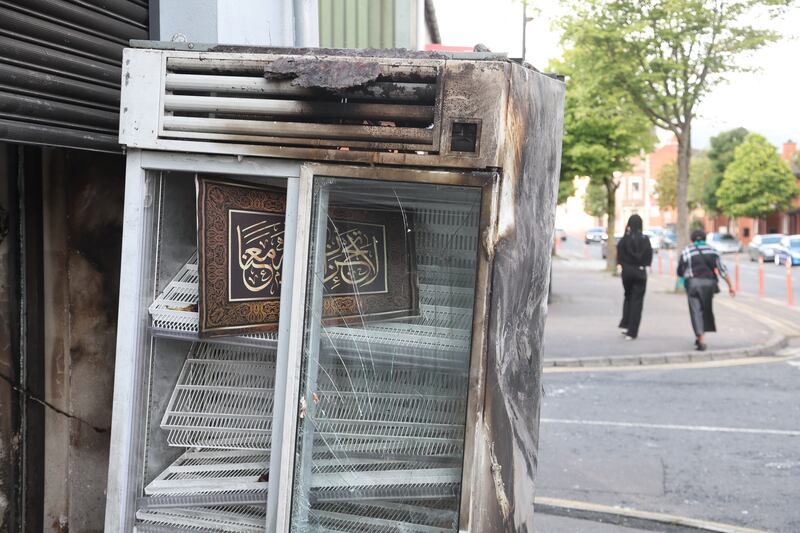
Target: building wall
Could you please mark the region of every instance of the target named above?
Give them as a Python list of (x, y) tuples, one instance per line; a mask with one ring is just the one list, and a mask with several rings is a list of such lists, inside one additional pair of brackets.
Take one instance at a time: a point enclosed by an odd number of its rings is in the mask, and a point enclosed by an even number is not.
[[(0, 531), (100, 532), (103, 528), (114, 363), (124, 177), (122, 156), (67, 149), (24, 147), (0, 144), (0, 229), (4, 228), (5, 215), (21, 197), (10, 197), (8, 183), (24, 183), (26, 199), (11, 222), (10, 230), (0, 241)], [(25, 261), (15, 252), (19, 242), (25, 243)], [(17, 168), (3, 164), (16, 153)], [(16, 239), (20, 226), (24, 223), (25, 241)], [(20, 342), (20, 316), (24, 320), (24, 344)], [(21, 267), (27, 272), (24, 280), (16, 271)], [(19, 476), (24, 471), (36, 470), (36, 475)], [(22, 303), (27, 311), (20, 315)]]
[(562, 204), (557, 207), (555, 226), (560, 229), (564, 229), (569, 234), (582, 236), (582, 234), (587, 228), (598, 226), (605, 226), (604, 220), (600, 218), (591, 216), (584, 211), (584, 201), (588, 185), (590, 180), (586, 177), (576, 177), (574, 181), (575, 193)]
[(416, 49), (419, 43), (418, 32), (426, 30), (419, 27), (419, 21), (425, 19), (419, 16), (424, 10), (424, 0), (319, 0), (319, 26), (320, 46), (339, 48), (399, 48)]
[(62, 412), (50, 409), (45, 410), (45, 524), (57, 531), (99, 532), (103, 530), (114, 368), (124, 185), (124, 160), (123, 156), (92, 154), (84, 151), (47, 149), (43, 156), (44, 204), (45, 349), (45, 400)]

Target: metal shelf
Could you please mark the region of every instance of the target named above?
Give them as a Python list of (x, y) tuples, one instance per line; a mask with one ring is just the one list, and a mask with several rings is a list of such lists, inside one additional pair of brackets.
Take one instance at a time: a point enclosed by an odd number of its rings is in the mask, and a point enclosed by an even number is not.
[(194, 343), (191, 348), (172, 394), (161, 422), (161, 427), (168, 432), (167, 442), (172, 446), (235, 449), (268, 450), (270, 446), (275, 373), (274, 364), (274, 350), (203, 343)]
[[(198, 266), (197, 253), (195, 252), (148, 308), (151, 318), (151, 327), (153, 335), (163, 337), (187, 340), (199, 340), (198, 283)], [(209, 339), (209, 342), (250, 346), (277, 345), (277, 333), (271, 332)]]

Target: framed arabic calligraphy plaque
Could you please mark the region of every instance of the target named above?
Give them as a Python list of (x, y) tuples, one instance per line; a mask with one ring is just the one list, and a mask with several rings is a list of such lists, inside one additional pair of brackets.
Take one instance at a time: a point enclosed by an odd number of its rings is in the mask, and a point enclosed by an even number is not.
[(407, 210), (403, 212), (390, 206), (366, 205), (337, 205), (335, 201), (336, 195), (332, 194), (328, 214), (328, 223), (325, 250), (325, 276), (323, 280), (323, 319), (326, 324), (343, 324), (356, 325), (373, 320), (417, 316), (418, 312), (418, 296), (413, 225), (413, 212)]
[(280, 189), (197, 177), (198, 211), (199, 331), (201, 337), (275, 331), (278, 323), (280, 299), (281, 268), (283, 257), (286, 193)]

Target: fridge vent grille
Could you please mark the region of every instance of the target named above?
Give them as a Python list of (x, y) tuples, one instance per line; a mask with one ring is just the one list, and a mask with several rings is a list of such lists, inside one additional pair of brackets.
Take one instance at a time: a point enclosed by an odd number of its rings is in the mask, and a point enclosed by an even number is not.
[(253, 144), (267, 144), (288, 146), (346, 148), (371, 150), (380, 149), (438, 152), (439, 117), (437, 102), (440, 89), (440, 70), (432, 66), (403, 66), (382, 64), (377, 79), (360, 86), (344, 89), (323, 89), (300, 87), (290, 79), (268, 79), (265, 75), (266, 60), (231, 60), (167, 57), (160, 134), (162, 138), (196, 139)]

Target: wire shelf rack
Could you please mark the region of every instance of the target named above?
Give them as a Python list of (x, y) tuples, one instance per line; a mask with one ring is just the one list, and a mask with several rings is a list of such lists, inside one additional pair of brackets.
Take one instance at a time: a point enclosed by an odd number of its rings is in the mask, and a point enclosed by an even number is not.
[[(196, 251), (148, 308), (151, 318), (152, 333), (157, 336), (194, 340), (198, 340), (199, 320), (198, 304), (199, 300), (198, 287), (198, 259)], [(273, 345), (277, 344), (277, 333), (271, 332), (227, 337), (213, 342), (224, 342), (229, 344), (250, 345), (254, 346)]]
[(418, 533), (435, 533), (452, 532), (457, 526), (457, 512), (416, 505), (403, 504), (389, 501), (363, 502), (351, 502), (341, 503), (327, 503), (319, 506), (309, 512), (310, 523), (325, 530), (338, 531), (354, 531), (374, 533), (394, 533), (398, 531)]
[(268, 450), (270, 445), (275, 373), (274, 364), (274, 351), (255, 348), (204, 343), (194, 343), (190, 350), (168, 404), (160, 426), (168, 432), (167, 442), (172, 446), (235, 449)]
[(266, 506), (241, 505), (236, 506), (203, 507), (181, 508), (165, 508), (139, 509), (136, 514), (136, 518), (141, 522), (136, 529), (140, 531), (159, 531), (159, 529), (152, 529), (146, 526), (168, 526), (173, 530), (184, 531), (252, 533), (261, 533), (265, 531)]
[(150, 483), (145, 488), (145, 494), (149, 496), (189, 496), (203, 494), (244, 492), (262, 494), (265, 502), (269, 469), (269, 453), (256, 453), (237, 450), (209, 451), (189, 450), (182, 455)]

